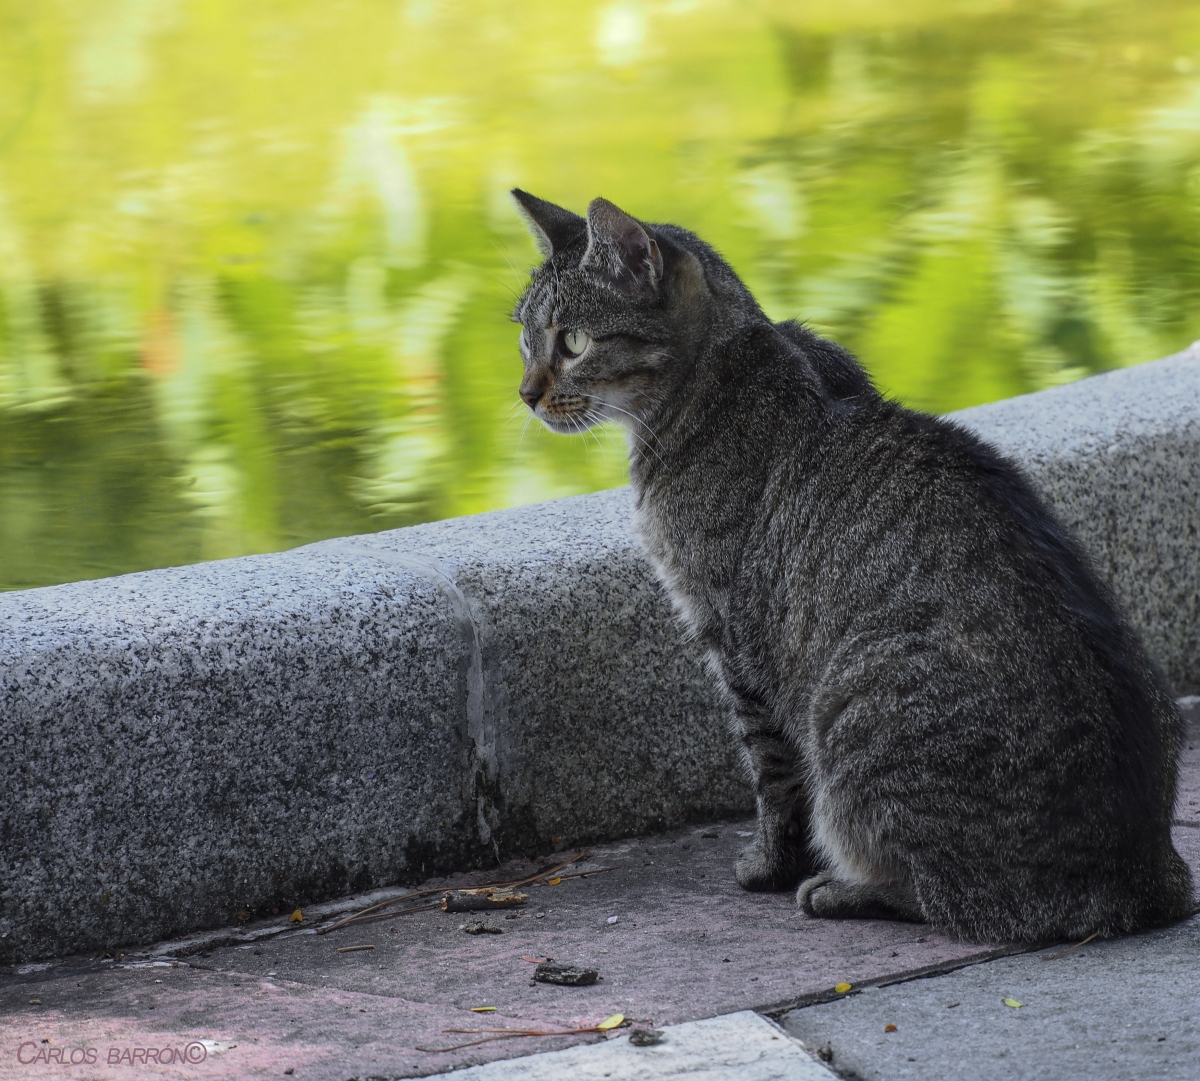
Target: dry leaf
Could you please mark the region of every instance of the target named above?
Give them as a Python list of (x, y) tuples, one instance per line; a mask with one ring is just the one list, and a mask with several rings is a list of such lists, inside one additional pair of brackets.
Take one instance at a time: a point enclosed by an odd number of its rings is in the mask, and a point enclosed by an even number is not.
[(844, 994), (852, 989), (852, 985), (847, 982), (840, 982), (834, 986), (835, 991), (841, 994)]
[(476, 889), (447, 891), (442, 898), (441, 905), (442, 910), (448, 912), (463, 912), (488, 910), (493, 908), (510, 907), (522, 905), (529, 899), (527, 894), (519, 893), (507, 888), (484, 887)]
[(596, 1026), (599, 1031), (606, 1031), (620, 1026), (624, 1020), (624, 1014), (617, 1013), (610, 1016)]
[(301, 909), (295, 909), (289, 918), (289, 923), (299, 923), (303, 921), (303, 914)]
[(557, 886), (562, 882), (562, 878), (557, 876), (548, 880), (548, 885), (553, 886)]
[(1021, 1008), (1024, 1004), (1012, 998), (1005, 998), (1002, 1003), (1012, 1008)]

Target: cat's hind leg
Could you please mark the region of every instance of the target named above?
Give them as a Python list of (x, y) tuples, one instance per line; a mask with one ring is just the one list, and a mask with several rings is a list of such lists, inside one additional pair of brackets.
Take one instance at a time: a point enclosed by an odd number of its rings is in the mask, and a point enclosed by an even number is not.
[(908, 883), (868, 884), (855, 884), (840, 879), (830, 872), (823, 872), (805, 880), (799, 888), (797, 895), (798, 905), (810, 916), (834, 919), (882, 919), (915, 922), (926, 922), (913, 888)]

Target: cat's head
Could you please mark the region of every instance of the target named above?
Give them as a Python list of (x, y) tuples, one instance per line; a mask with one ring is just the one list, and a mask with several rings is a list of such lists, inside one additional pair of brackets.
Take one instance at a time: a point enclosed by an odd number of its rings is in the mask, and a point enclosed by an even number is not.
[(578, 432), (604, 420), (616, 420), (636, 430), (670, 398), (687, 375), (699, 335), (703, 334), (713, 298), (697, 248), (712, 251), (681, 228), (643, 224), (604, 199), (593, 199), (585, 218), (517, 189), (512, 191), (545, 257), (512, 315), (521, 324), (520, 347), (525, 369), (519, 393), (538, 418), (555, 432)]

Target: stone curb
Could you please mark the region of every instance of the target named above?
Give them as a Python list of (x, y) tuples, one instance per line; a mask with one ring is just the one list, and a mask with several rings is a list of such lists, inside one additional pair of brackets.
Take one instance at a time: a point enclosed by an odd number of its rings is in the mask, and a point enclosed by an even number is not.
[[(753, 805), (697, 650), (685, 640), (628, 529), (629, 492), (623, 489), (373, 535), (320, 542), (296, 550), (0, 595), (0, 784), (0, 958), (23, 960), (160, 939), (255, 914), (550, 848), (648, 832), (690, 820), (744, 814)], [(1106, 573), (1178, 694), (1200, 690), (1200, 419), (1200, 353), (1190, 350), (1171, 358), (955, 415), (1024, 464)]]

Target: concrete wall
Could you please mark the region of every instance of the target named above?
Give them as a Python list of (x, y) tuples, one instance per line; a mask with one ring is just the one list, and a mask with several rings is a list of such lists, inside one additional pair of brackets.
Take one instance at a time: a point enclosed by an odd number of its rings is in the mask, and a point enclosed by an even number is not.
[[(748, 811), (752, 805), (697, 652), (682, 637), (628, 530), (628, 491), (616, 491), (309, 546), (292, 551), (0, 595), (0, 956), (19, 960), (153, 939), (356, 889), (416, 880), (436, 869), (484, 864), (522, 852), (651, 830), (690, 819)], [(1200, 691), (1199, 588), (1200, 354), (1191, 353), (957, 415), (1022, 462), (1094, 554), (1179, 693)]]

